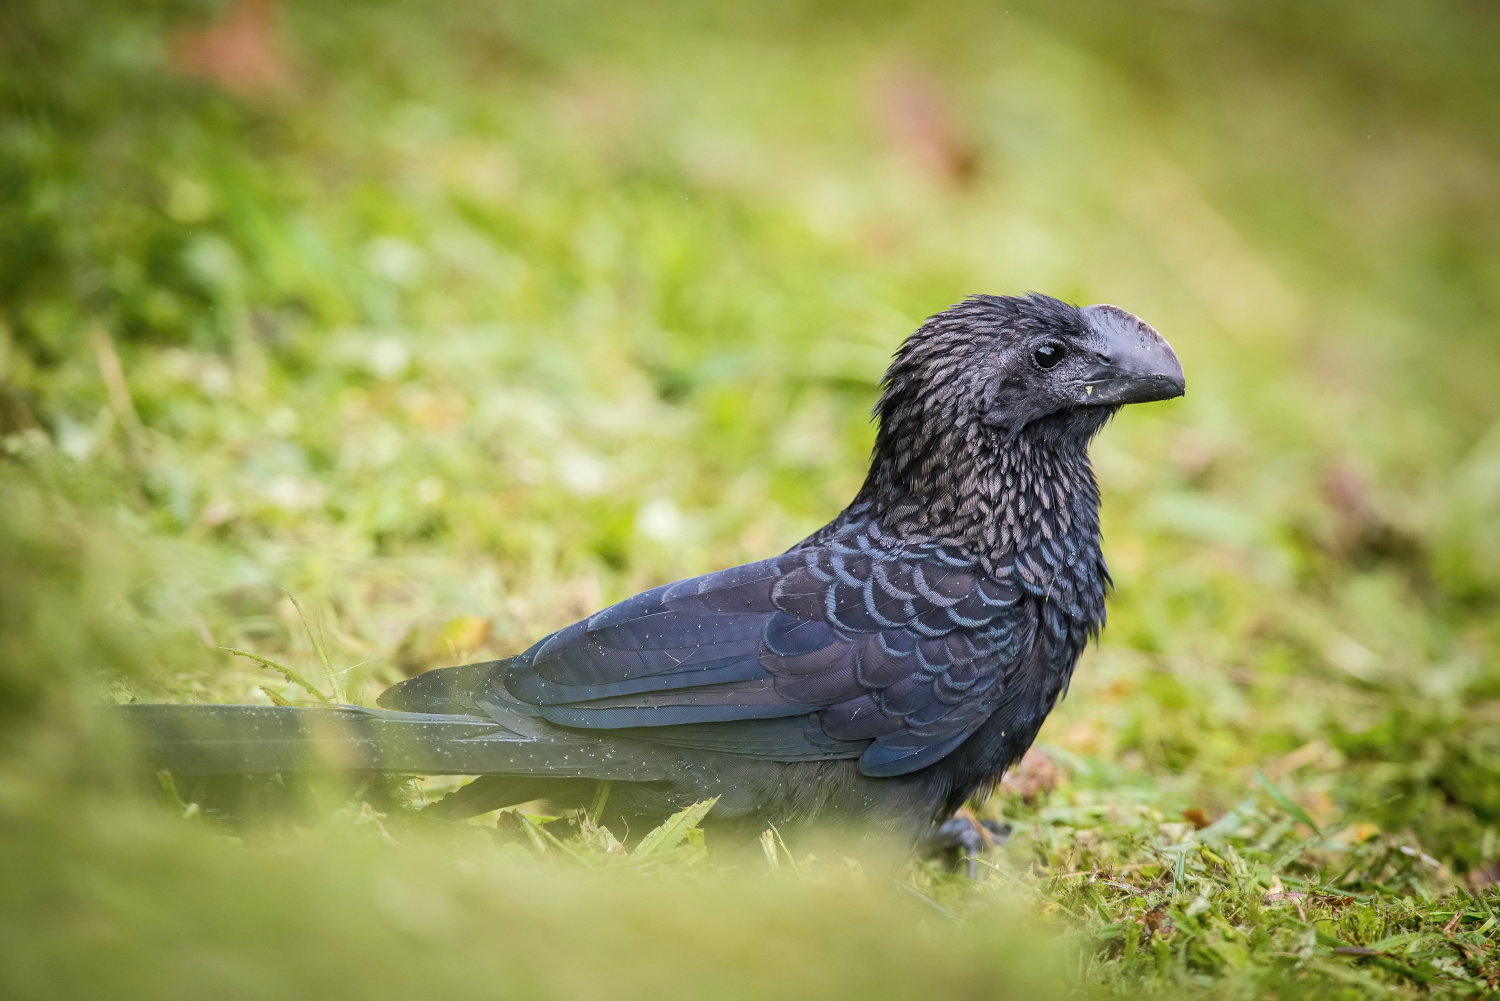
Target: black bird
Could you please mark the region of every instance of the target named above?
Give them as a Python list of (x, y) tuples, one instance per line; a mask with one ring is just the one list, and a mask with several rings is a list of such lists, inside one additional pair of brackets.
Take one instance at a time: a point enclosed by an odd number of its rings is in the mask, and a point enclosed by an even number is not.
[(976, 295), (930, 318), (902, 344), (883, 380), (872, 466), (854, 501), (825, 527), (779, 556), (651, 589), (546, 637), (518, 657), (424, 673), (384, 692), (379, 709), (176, 706), (128, 707), (155, 764), (183, 774), (268, 773), (326, 768), (482, 775), (436, 806), (455, 818), (541, 797), (563, 807), (587, 804), (600, 780), (613, 780), (608, 812), (643, 830), (671, 811), (717, 795), (712, 817), (755, 825), (826, 816), (854, 819), (919, 839), (972, 796), (990, 789), (1027, 748), (1066, 687), (1080, 652), (1103, 626), (1109, 575), (1100, 549), (1099, 494), (1087, 453), (1091, 439), (1123, 404), (1171, 399), (1186, 389), (1181, 365), (1167, 342), (1148, 324), (1115, 305), (1076, 307), (1033, 293), (1022, 297)]

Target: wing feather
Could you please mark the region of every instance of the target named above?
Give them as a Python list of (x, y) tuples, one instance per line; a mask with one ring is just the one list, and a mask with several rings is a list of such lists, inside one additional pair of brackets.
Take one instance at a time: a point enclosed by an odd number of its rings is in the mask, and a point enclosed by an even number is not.
[(577, 727), (625, 729), (645, 739), (786, 760), (857, 756), (866, 775), (898, 775), (928, 766), (952, 751), (1005, 702), (1011, 678), (1037, 638), (1038, 616), (1034, 592), (1071, 553), (1057, 546), (1021, 553), (1022, 564), (988, 574), (964, 555), (938, 545), (895, 545), (874, 526), (855, 524), (779, 557), (651, 589), (554, 634), (512, 661), (502, 681), (506, 693), (555, 723)]

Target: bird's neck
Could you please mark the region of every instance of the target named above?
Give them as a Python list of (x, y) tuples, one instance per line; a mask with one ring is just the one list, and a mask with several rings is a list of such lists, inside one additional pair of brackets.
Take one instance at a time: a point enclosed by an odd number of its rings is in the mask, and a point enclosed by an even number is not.
[(875, 459), (855, 505), (897, 537), (929, 539), (958, 548), (993, 570), (1020, 552), (1055, 546), (1091, 562), (1098, 559), (1099, 495), (1086, 449), (1093, 430), (1048, 424), (1030, 427), (1009, 438), (976, 423), (967, 427), (951, 425), (906, 441), (878, 440)]

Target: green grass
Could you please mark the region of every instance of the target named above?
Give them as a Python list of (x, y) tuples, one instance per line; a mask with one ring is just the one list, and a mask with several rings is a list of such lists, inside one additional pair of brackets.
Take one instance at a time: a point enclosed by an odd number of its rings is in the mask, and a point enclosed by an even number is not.
[[(242, 26), (217, 81), (195, 78), (219, 4), (36, 2), (0, 12), (0, 841), (26, 877), (0, 881), (0, 983), (19, 996), (293, 996), (343, 983), (371, 997), (430, 990), (538, 995), (826, 991), (1204, 996), (1378, 997), (1493, 991), (1500, 812), (1500, 216), (1494, 15), (1467, 4), (979, 5), (538, 5), (287, 4), (268, 33)], [(101, 700), (310, 701), (305, 687), (231, 648), (283, 665), (328, 697), (368, 703), (388, 683), (435, 666), (502, 655), (637, 589), (779, 551), (828, 519), (857, 489), (872, 436), (867, 417), (888, 354), (923, 317), (971, 292), (1031, 289), (1130, 308), (1164, 331), (1185, 362), (1187, 399), (1124, 411), (1095, 446), (1115, 593), (1109, 626), (1039, 739), (1048, 759), (981, 808), (1016, 828), (972, 882), (936, 863), (844, 862), (845, 850), (724, 845), (683, 823), (657, 855), (634, 857), (579, 817), (443, 827), (410, 814), (446, 784), (316, 792), (302, 808), (232, 837), (159, 789), (143, 795), (88, 707)]]

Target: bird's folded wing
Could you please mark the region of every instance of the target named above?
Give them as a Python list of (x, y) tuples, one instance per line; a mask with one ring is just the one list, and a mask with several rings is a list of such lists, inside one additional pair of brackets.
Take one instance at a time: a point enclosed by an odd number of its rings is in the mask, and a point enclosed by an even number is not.
[(935, 762), (954, 749), (998, 708), (1036, 638), (1036, 606), (1007, 568), (988, 576), (973, 562), (936, 545), (899, 545), (869, 527), (852, 526), (828, 538), (777, 557), (649, 590), (553, 635), (513, 661), (498, 682), (506, 694), (552, 722), (574, 727), (624, 729), (677, 744), (786, 759), (860, 756), (860, 769), (870, 775), (902, 775)]

